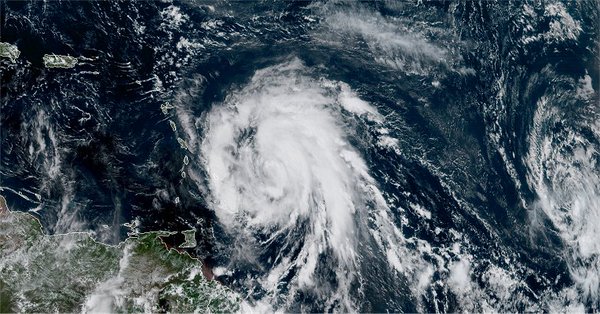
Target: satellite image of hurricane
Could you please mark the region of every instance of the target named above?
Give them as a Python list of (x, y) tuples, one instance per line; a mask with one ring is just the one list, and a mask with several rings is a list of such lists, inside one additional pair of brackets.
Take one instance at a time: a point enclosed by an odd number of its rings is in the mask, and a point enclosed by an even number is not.
[(600, 312), (600, 2), (596, 0), (309, 0), (16, 1), (0, 0), (0, 312), (168, 313), (321, 313), (431, 313), (532, 312), (571, 313)]

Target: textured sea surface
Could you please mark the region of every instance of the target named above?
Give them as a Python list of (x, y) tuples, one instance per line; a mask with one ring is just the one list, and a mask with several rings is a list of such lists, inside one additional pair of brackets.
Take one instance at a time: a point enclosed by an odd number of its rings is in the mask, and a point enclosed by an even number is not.
[[(39, 219), (48, 237), (72, 237), (84, 231), (91, 248), (108, 246), (116, 252), (111, 264), (126, 255), (125, 247), (146, 231), (188, 232), (154, 242), (190, 254), (202, 264), (198, 292), (214, 286), (215, 298), (230, 293), (231, 301), (210, 309), (269, 312), (443, 312), (600, 311), (600, 3), (593, 1), (265, 1), (0, 1), (0, 191), (12, 211), (28, 212)], [(89, 281), (94, 289), (73, 307), (86, 311), (118, 309), (117, 304), (132, 304), (131, 296), (105, 293), (106, 281)], [(150, 295), (161, 311), (178, 311), (176, 299)], [(5, 300), (28, 300), (17, 285), (0, 293)], [(51, 242), (43, 249), (53, 257), (63, 244)], [(33, 286), (60, 288), (42, 280), (31, 280)], [(193, 290), (189, 280), (172, 293)], [(39, 272), (26, 262), (24, 274)], [(2, 258), (0, 272), (7, 272), (8, 263)]]

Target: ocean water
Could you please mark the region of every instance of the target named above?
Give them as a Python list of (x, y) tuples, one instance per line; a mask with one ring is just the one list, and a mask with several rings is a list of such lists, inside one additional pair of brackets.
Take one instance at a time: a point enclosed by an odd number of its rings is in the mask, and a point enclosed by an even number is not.
[[(1, 145), (0, 190), (12, 209), (35, 213), (49, 233), (91, 231), (100, 242), (119, 243), (131, 232), (131, 222), (138, 231), (195, 229), (198, 246), (193, 250), (219, 282), (243, 296), (243, 311), (323, 312), (596, 311), (600, 304), (600, 136), (598, 40), (599, 5), (593, 1), (552, 1), (531, 3), (519, 1), (264, 1), (60, 2), (8, 1), (0, 3), (1, 41), (16, 45), (22, 53), (15, 63), (1, 59)], [(69, 69), (45, 68), (41, 56), (52, 53), (79, 57), (78, 65)]]

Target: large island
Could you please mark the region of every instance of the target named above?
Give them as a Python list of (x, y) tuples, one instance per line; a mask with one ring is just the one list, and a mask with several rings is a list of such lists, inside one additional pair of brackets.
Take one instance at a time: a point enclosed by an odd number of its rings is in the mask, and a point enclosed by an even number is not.
[(47, 54), (43, 56), (43, 60), (44, 64), (47, 68), (73, 68), (78, 63), (78, 59), (74, 57), (66, 55)]

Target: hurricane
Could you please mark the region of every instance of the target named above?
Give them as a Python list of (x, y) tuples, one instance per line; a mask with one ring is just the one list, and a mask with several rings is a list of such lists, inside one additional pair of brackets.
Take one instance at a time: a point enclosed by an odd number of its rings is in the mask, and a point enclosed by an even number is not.
[(1, 1), (0, 7), (0, 312), (103, 312), (380, 313), (596, 312), (600, 311), (600, 10), (598, 1), (328, 0), (286, 1)]
[[(600, 155), (595, 146), (600, 142), (600, 117), (597, 106), (585, 91), (585, 77), (579, 82), (570, 82), (576, 96), (587, 104), (576, 110), (569, 110), (568, 104), (575, 100), (563, 99), (559, 96), (551, 96), (545, 95), (539, 98), (529, 139), (528, 164), (528, 183), (536, 190), (537, 198), (532, 206), (532, 216), (544, 215), (548, 218), (565, 244), (564, 253), (568, 262), (570, 274), (586, 300), (597, 302), (600, 297), (598, 287), (600, 287), (600, 245), (597, 221), (600, 217), (600, 183), (598, 174)], [(564, 117), (568, 114), (573, 114), (578, 118), (573, 121), (565, 122)], [(540, 223), (537, 218), (533, 218), (534, 226)]]
[[(246, 85), (228, 95), (223, 103), (215, 105), (207, 115), (205, 136), (202, 141), (201, 151), (208, 176), (211, 204), (220, 222), (235, 239), (231, 264), (249, 263), (260, 270), (252, 278), (275, 305), (291, 308), (294, 296), (301, 293), (324, 303), (323, 310), (356, 311), (356, 301), (351, 298), (351, 291), (360, 290), (361, 273), (357, 270), (371, 259), (383, 256), (389, 260), (390, 268), (401, 267), (397, 247), (402, 241), (401, 234), (390, 218), (390, 210), (359, 151), (352, 145), (353, 119), (363, 119), (377, 123), (384, 119), (374, 107), (359, 98), (346, 83), (311, 77), (310, 71), (296, 58), (290, 61), (257, 71)], [(377, 251), (368, 251), (366, 243), (376, 244)], [(291, 298), (278, 298), (285, 290)], [(333, 277), (335, 284), (327, 283)]]

